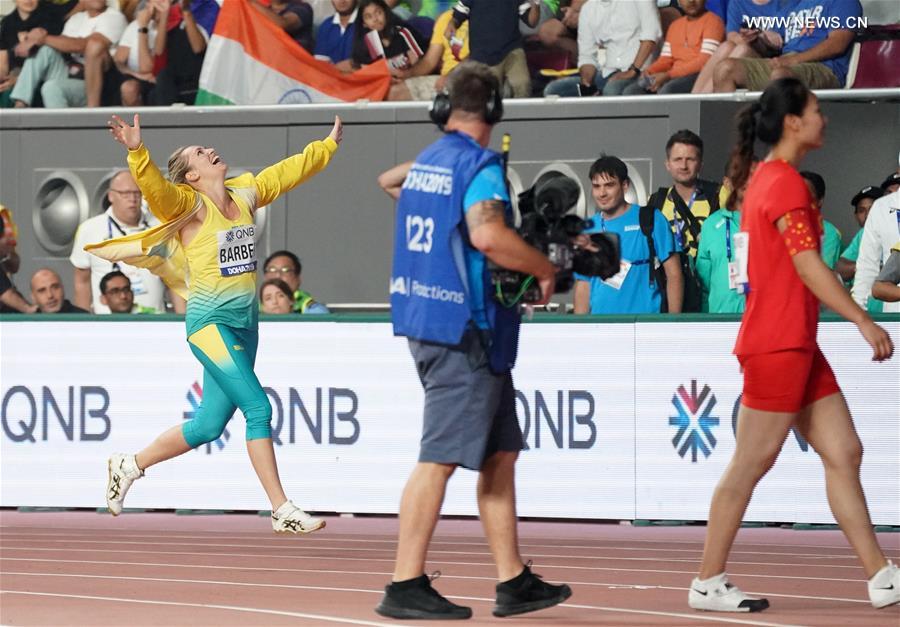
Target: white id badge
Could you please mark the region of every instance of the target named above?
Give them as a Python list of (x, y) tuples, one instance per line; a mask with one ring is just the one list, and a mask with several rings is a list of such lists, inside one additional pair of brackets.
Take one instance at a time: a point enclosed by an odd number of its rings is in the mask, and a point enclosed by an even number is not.
[(729, 288), (735, 290), (739, 293), (747, 293), (749, 286), (748, 264), (749, 240), (749, 233), (741, 231), (735, 234), (733, 239), (734, 245), (734, 260), (728, 263), (729, 279)]
[(621, 289), (625, 279), (632, 266), (631, 262), (624, 260), (620, 260), (620, 269), (618, 273), (603, 281), (605, 284), (615, 289)]
[(221, 276), (232, 276), (255, 271), (257, 266), (257, 258), (255, 244), (255, 224), (250, 224), (233, 227), (225, 231), (217, 232), (218, 246), (218, 263)]

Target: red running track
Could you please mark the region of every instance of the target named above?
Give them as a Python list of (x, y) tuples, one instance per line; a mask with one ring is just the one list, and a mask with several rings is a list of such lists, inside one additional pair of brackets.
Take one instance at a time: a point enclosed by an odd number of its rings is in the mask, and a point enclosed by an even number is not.
[[(0, 510), (0, 622), (4, 625), (336, 625), (414, 624), (383, 619), (373, 612), (392, 570), (397, 524), (394, 518), (329, 518), (327, 529), (305, 537), (274, 536), (268, 519), (253, 515), (183, 516), (159, 513), (125, 514), (117, 518), (90, 512), (24, 513)], [(495, 576), (489, 552), (476, 520), (441, 521), (429, 555), (429, 569), (443, 572), (435, 587), (455, 601), (473, 606), (474, 616), (466, 625), (559, 625), (659, 626), (734, 625), (836, 627), (900, 627), (900, 607), (875, 610), (868, 603), (863, 572), (842, 535), (836, 531), (800, 531), (777, 529), (742, 529), (728, 569), (734, 581), (746, 591), (769, 597), (771, 609), (757, 614), (718, 614), (695, 612), (686, 606), (687, 588), (699, 565), (704, 527), (632, 527), (627, 525), (524, 521), (520, 526), (522, 553), (548, 581), (570, 583), (574, 595), (560, 607), (514, 618), (498, 619), (491, 616)], [(900, 562), (900, 534), (879, 535), (888, 557)]]

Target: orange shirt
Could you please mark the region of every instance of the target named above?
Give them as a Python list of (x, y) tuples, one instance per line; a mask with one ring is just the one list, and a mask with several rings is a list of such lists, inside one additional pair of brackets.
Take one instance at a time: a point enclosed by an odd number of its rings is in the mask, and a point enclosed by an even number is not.
[(776, 221), (790, 211), (805, 210), (814, 231), (813, 237), (818, 251), (823, 231), (821, 214), (814, 208), (811, 196), (801, 176), (790, 164), (780, 160), (761, 163), (750, 179), (742, 205), (741, 231), (749, 234), (748, 274), (750, 289), (746, 299), (746, 308), (734, 350), (736, 355), (749, 355), (793, 349), (815, 350), (820, 303), (801, 280), (795, 268), (784, 239), (776, 227)]
[(669, 27), (660, 57), (645, 71), (650, 74), (667, 72), (672, 79), (698, 73), (725, 37), (725, 25), (715, 13), (708, 11), (698, 18), (690, 19), (684, 16), (674, 21)]

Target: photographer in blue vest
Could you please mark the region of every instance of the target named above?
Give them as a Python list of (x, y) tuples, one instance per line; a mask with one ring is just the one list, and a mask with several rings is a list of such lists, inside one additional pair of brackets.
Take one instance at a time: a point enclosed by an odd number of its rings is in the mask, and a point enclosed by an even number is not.
[(511, 376), (518, 344), (519, 316), (517, 308), (505, 308), (493, 298), (490, 264), (535, 276), (546, 304), (552, 296), (556, 269), (546, 257), (525, 242), (511, 227), (511, 207), (500, 154), (488, 149), (493, 126), (502, 118), (502, 100), (498, 83), (488, 66), (467, 60), (448, 75), (447, 93), (437, 94), (430, 115), (445, 133), (411, 162), (399, 165), (379, 176), (380, 187), (398, 201), (393, 270), (390, 289), (394, 334), (406, 337), (426, 396), (419, 459), (404, 489), (399, 511), (400, 531), (393, 577), (376, 612), (385, 617), (413, 619), (469, 619), (472, 609), (452, 603), (435, 590), (425, 572), (426, 553), (439, 516), (448, 480), (459, 466), (480, 472), (477, 494), (480, 516), (497, 569), (495, 616), (510, 616), (554, 606), (572, 595), (569, 586), (546, 584), (522, 560), (517, 541), (514, 475), (516, 460), (524, 442), (515, 411), (515, 393)]

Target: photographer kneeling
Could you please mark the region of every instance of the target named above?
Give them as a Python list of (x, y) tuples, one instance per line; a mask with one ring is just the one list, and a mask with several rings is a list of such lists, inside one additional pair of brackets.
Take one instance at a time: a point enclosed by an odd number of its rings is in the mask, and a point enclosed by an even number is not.
[(486, 65), (465, 61), (448, 77), (448, 94), (437, 95), (430, 115), (446, 134), (418, 155), (415, 162), (399, 165), (380, 176), (379, 185), (398, 201), (391, 297), (394, 334), (406, 336), (426, 395), (419, 459), (401, 497), (398, 554), (392, 579), (376, 611), (384, 617), (418, 619), (469, 618), (472, 609), (454, 604), (435, 591), (424, 572), (427, 549), (439, 516), (447, 482), (458, 466), (480, 471), (477, 494), (480, 515), (497, 569), (495, 616), (507, 616), (554, 606), (572, 595), (569, 586), (548, 584), (532, 573), (519, 554), (516, 527), (514, 465), (524, 442), (515, 411), (515, 395), (510, 371), (516, 358), (519, 324), (518, 307), (503, 307), (493, 298), (489, 262), (507, 269), (535, 276), (541, 289), (539, 304), (548, 302), (553, 293), (556, 266), (509, 228), (510, 202), (500, 154), (487, 149), (493, 127), (502, 117), (502, 100), (498, 82)]

